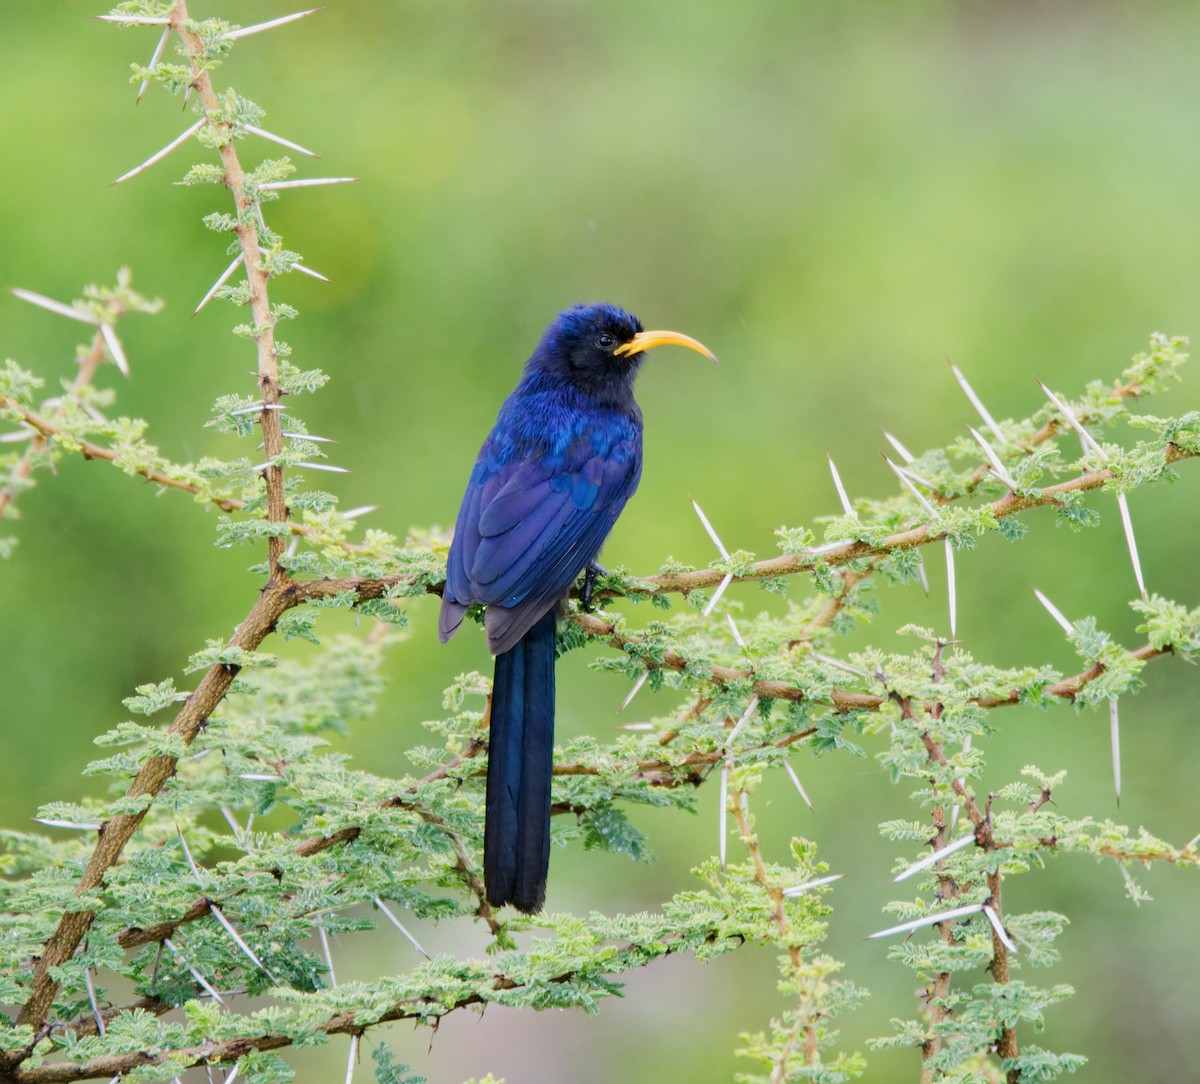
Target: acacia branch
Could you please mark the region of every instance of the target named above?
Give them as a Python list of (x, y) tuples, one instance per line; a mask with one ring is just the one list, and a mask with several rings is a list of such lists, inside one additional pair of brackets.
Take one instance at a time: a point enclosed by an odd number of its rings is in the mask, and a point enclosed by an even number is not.
[[(3, 519), (16, 494), (16, 484), (29, 477), (32, 472), (36, 456), (46, 449), (49, 442), (46, 438), (49, 434), (40, 426), (32, 425), (21, 411), (23, 421), (39, 431), (37, 435), (32, 436), (26, 452), (10, 471), (9, 484), (0, 489), (0, 519)], [(91, 383), (96, 371), (104, 359), (105, 343), (103, 332), (97, 330), (88, 349), (78, 360), (78, 370), (75, 378), (66, 390), (66, 397), (78, 398), (84, 388)], [(19, 408), (15, 401), (0, 395), (0, 409), (18, 412)], [(61, 404), (57, 413), (62, 413)]]
[[(235, 149), (233, 121), (220, 120), (222, 108), (205, 65), (205, 53), (202, 41), (192, 27), (185, 0), (175, 0), (169, 18), (171, 27), (182, 39), (191, 69), (191, 83), (204, 108), (208, 124), (217, 138), (218, 149), (224, 168), (224, 181), (233, 196), (237, 212), (235, 231), (241, 250), (249, 291), (249, 303), (254, 323), (252, 335), (257, 347), (258, 365), (257, 377), (263, 405), (260, 421), (266, 458), (272, 464), (265, 469), (268, 522), (283, 524), (287, 518), (283, 468), (273, 462), (283, 451), (282, 431), (278, 408), (282, 393), (279, 385), (274, 326), (267, 288), (269, 276), (264, 266), (258, 231), (258, 205), (248, 192), (245, 173)], [(284, 552), (284, 540), (280, 535), (267, 538), (269, 570), (272, 580), (287, 579), (278, 562)]]

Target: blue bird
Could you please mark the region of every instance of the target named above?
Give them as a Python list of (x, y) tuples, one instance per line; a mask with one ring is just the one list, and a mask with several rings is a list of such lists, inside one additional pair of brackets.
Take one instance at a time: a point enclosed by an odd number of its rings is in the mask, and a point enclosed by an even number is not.
[(664, 344), (683, 345), (717, 360), (700, 342), (678, 332), (645, 330), (635, 316), (612, 304), (577, 305), (558, 315), (544, 333), (478, 455), (462, 501), (449, 554), (439, 626), (442, 643), (455, 634), (469, 605), (483, 603), (489, 650), (496, 656), (490, 722), (484, 852), (487, 900), (532, 914), (543, 906), (549, 861), (556, 627), (572, 584), (586, 570), (584, 597), (587, 605), (599, 550), (639, 481), (642, 467), (642, 414), (633, 396), (633, 382), (647, 349)]

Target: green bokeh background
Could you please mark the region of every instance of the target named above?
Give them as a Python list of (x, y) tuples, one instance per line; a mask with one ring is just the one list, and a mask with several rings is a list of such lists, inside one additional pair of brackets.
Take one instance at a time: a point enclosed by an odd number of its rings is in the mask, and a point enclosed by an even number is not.
[[(303, 408), (312, 431), (338, 438), (332, 460), (354, 472), (330, 481), (347, 506), (382, 503), (372, 521), (394, 531), (450, 522), (476, 448), (548, 316), (575, 300), (608, 299), (707, 341), (724, 361), (719, 371), (678, 352), (659, 352), (639, 382), (647, 419), (645, 479), (606, 549), (606, 562), (651, 572), (666, 556), (707, 564), (713, 552), (686, 499), (698, 499), (729, 545), (773, 553), (772, 530), (837, 510), (823, 455), (832, 453), (852, 494), (884, 495), (894, 486), (878, 456), (885, 427), (915, 450), (951, 441), (975, 417), (944, 365), (952, 356), (998, 416), (1025, 416), (1040, 405), (1034, 374), (1067, 392), (1116, 373), (1153, 331), (1198, 332), (1200, 9), (1195, 3), (884, 3), (382, 2), (333, 0), (318, 17), (242, 43), (216, 78), (267, 108), (265, 126), (320, 151), (299, 175), (357, 175), (361, 184), (288, 193), (267, 219), (333, 286), (292, 275), (273, 292), (303, 314), (283, 331), (302, 367), (321, 366), (334, 381)], [(171, 186), (201, 154), (192, 147), (120, 187), (105, 186), (190, 124), (178, 103), (153, 90), (135, 109), (127, 64), (149, 59), (156, 32), (105, 27), (95, 4), (8, 0), (0, 14), (5, 169), (0, 170), (0, 281), (66, 299), (128, 264), (138, 287), (167, 301), (161, 316), (129, 318), (122, 330), (135, 378), (120, 384), (120, 412), (151, 419), (151, 437), (174, 459), (244, 451), (201, 427), (216, 394), (252, 390), (252, 351), (228, 332), (241, 315), (220, 304), (189, 314), (229, 259), (200, 216), (227, 208), (219, 191)], [(213, 548), (213, 514), (98, 465), (71, 460), (20, 501), (19, 552), (0, 571), (5, 761), (0, 824), (26, 824), (39, 802), (79, 795), (92, 737), (125, 715), (120, 700), (138, 683), (173, 675), (205, 638), (227, 635), (257, 590), (246, 552)], [(1080, 996), (1050, 1014), (1042, 1045), (1088, 1053), (1090, 1082), (1189, 1080), (1200, 1057), (1197, 880), (1184, 871), (1152, 870), (1142, 878), (1157, 900), (1135, 909), (1116, 869), (1066, 858), (1006, 889), (1006, 907), (1059, 909), (1071, 918), (1058, 967), (1022, 978), (1073, 983)], [(636, 975), (598, 1017), (454, 1014), (435, 1037), (399, 1028), (388, 1039), (435, 1083), (494, 1071), (510, 1081), (730, 1080), (737, 1035), (780, 1011), (772, 953), (749, 949), (705, 966), (679, 958)], [(834, 891), (829, 949), (875, 997), (842, 1027), (849, 1048), (917, 1010), (912, 977), (861, 936), (880, 925), (896, 848), (879, 841), (876, 824), (914, 810), (873, 761), (798, 761), (817, 813), (809, 814), (783, 779), (765, 787), (758, 810), (768, 855), (783, 859), (790, 832), (809, 835), (846, 880)], [(959, 631), (967, 649), (990, 661), (1080, 667), (1027, 588), (1034, 581), (1071, 617), (1090, 615), (1132, 647), (1134, 585), (1111, 498), (1097, 497), (1103, 526), (1078, 536), (1031, 515), (1031, 541), (1015, 548), (992, 538), (958, 559)], [(1183, 844), (1199, 831), (1197, 672), (1172, 658), (1151, 664), (1148, 690), (1124, 703), (1124, 820)], [(661, 859), (649, 867), (602, 855), (555, 851), (550, 907), (637, 910), (689, 885), (688, 868), (715, 846), (716, 794), (702, 794), (699, 816), (636, 816)], [(412, 606), (412, 636), (388, 661), (389, 690), (374, 721), (343, 744), (361, 766), (399, 774), (453, 674), (488, 664), (479, 635), (436, 646), (432, 602)], [(1062, 710), (997, 713), (986, 785), (996, 790), (1028, 763), (1070, 773), (1058, 799), (1064, 813), (1113, 815), (1106, 717)], [(1131, 504), (1151, 588), (1196, 606), (1197, 468), (1183, 463), (1177, 485), (1134, 494)], [(0, 351), (53, 380), (69, 374), (79, 327), (11, 299), (0, 299)], [(591, 673), (578, 653), (560, 667), (561, 732), (610, 734), (624, 689)], [(885, 592), (875, 641), (909, 620), (945, 624), (945, 578), (932, 560), (930, 600), (911, 590)], [(339, 948), (339, 979), (412, 965), (399, 937), (364, 956)], [(192, 12), (253, 23), (291, 10), (281, 2), (196, 4)], [(915, 1080), (916, 1054), (873, 1055), (868, 1081)], [(300, 1080), (341, 1079), (344, 1046), (304, 1055)], [(476, 952), (483, 938), (429, 928), (429, 947)], [(1196, 373), (1154, 413), (1200, 407)], [(729, 594), (751, 614), (771, 602), (749, 585)], [(244, 143), (250, 163), (274, 148)], [(644, 693), (640, 712), (669, 711)]]

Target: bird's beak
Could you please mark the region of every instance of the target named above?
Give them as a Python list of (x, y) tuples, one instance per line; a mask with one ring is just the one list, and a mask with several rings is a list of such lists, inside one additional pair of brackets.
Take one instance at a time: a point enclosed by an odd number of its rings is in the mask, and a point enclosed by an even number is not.
[(683, 346), (703, 354), (716, 363), (718, 359), (709, 349), (697, 340), (685, 334), (668, 330), (651, 330), (640, 332), (614, 350), (616, 356), (631, 356), (645, 351), (657, 346), (669, 344)]

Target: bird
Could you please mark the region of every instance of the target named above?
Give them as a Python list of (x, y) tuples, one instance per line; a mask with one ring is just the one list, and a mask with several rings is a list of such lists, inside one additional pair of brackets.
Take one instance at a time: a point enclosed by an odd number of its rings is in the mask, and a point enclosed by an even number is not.
[(649, 348), (671, 343), (718, 360), (706, 346), (681, 332), (644, 329), (637, 317), (613, 303), (576, 304), (553, 319), (526, 363), (517, 387), (505, 400), (470, 474), (449, 549), (439, 620), (439, 638), (444, 644), (457, 632), (470, 605), (483, 604), (488, 648), (495, 657), (489, 728), (484, 840), (484, 887), (488, 903), (534, 914), (544, 907), (549, 861), (557, 625), (574, 582), (584, 572), (583, 603), (589, 607), (600, 549), (639, 482), (642, 468), (642, 413), (632, 394), (635, 378)]

